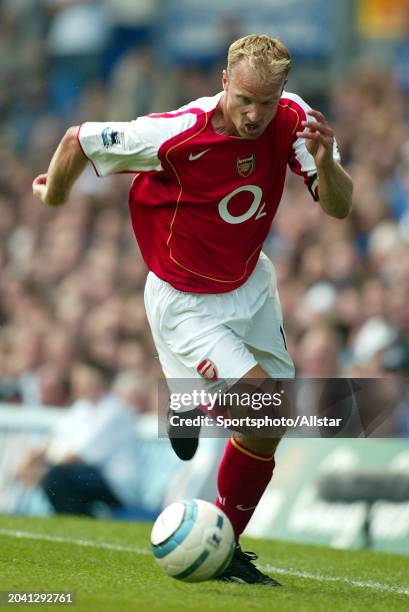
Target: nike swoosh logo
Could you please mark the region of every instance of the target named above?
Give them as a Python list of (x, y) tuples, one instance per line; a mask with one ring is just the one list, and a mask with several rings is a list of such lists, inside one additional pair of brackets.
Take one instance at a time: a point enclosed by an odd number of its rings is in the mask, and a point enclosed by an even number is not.
[(207, 152), (211, 150), (211, 148), (209, 148), (196, 154), (190, 153), (189, 157), (189, 161), (193, 161), (199, 158)]
[(236, 509), (240, 510), (241, 511), (249, 511), (254, 509), (258, 506), (257, 505), (250, 507), (245, 507), (240, 504), (238, 505), (236, 505)]

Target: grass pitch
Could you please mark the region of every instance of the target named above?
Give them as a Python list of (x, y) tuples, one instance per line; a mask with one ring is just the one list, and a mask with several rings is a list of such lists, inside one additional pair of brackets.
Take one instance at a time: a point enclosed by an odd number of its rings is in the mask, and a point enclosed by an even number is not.
[[(258, 552), (260, 568), (274, 576), (284, 585), (280, 588), (228, 584), (211, 581), (198, 584), (186, 584), (167, 577), (158, 568), (150, 552), (149, 541), (150, 525), (76, 518), (58, 517), (45, 519), (1, 516), (0, 521), (0, 591), (76, 591), (76, 600), (73, 606), (33, 605), (29, 607), (57, 610), (71, 609), (75, 612), (182, 611), (212, 611), (217, 610), (229, 612), (270, 610), (287, 611), (372, 610), (370, 611), (409, 610), (409, 557), (357, 551), (338, 551), (322, 547), (265, 540), (242, 540), (243, 549)], [(12, 608), (28, 608), (26, 603)]]

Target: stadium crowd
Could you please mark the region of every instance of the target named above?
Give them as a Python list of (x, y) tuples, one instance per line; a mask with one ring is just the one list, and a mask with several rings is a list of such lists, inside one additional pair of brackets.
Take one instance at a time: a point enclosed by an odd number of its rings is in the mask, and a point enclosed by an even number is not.
[[(32, 178), (46, 169), (56, 145), (68, 127), (85, 121), (128, 120), (145, 113), (169, 110), (202, 95), (211, 95), (220, 89), (220, 67), (166, 66), (148, 40), (152, 2), (137, 16), (131, 29), (117, 22), (98, 19), (97, 1), (67, 2), (60, 0), (7, 1), (0, 4), (0, 305), (0, 383), (2, 399), (23, 399), (26, 403), (65, 406), (72, 402), (78, 368), (85, 365), (98, 369), (108, 382), (123, 371), (139, 371), (149, 382), (161, 375), (144, 312), (143, 289), (147, 270), (134, 239), (127, 209), (127, 195), (132, 176), (124, 175), (98, 179), (90, 166), (74, 188), (69, 204), (61, 209), (44, 208), (32, 198)], [(288, 343), (299, 375), (309, 377), (355, 376), (372, 377), (409, 372), (409, 162), (408, 97), (392, 71), (360, 64), (323, 96), (322, 105), (330, 109), (344, 164), (354, 179), (354, 209), (349, 218), (341, 221), (327, 217), (313, 201), (300, 178), (289, 175), (281, 206), (264, 248), (276, 265)], [(70, 39), (68, 33), (80, 11), (87, 11), (92, 33)], [(154, 410), (154, 391), (145, 410)]]

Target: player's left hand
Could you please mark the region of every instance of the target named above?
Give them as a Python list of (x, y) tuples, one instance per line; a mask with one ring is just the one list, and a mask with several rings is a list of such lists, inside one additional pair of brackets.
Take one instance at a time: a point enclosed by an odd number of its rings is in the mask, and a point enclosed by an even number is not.
[(333, 157), (334, 134), (333, 130), (326, 120), (325, 116), (319, 111), (312, 109), (307, 112), (317, 121), (311, 120), (302, 122), (303, 131), (298, 131), (297, 136), (305, 139), (306, 148), (313, 157), (317, 166), (324, 165), (328, 162), (332, 161)]

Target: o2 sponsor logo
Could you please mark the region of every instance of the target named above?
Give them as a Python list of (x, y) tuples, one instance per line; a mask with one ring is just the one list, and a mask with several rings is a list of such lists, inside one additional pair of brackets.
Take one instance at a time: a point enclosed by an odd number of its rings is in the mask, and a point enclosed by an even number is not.
[[(265, 210), (266, 205), (264, 201), (262, 203), (263, 195), (262, 189), (256, 185), (245, 185), (234, 190), (225, 196), (218, 204), (218, 210), (221, 217), (224, 221), (230, 224), (239, 224), (244, 222), (255, 216), (256, 221), (267, 214)], [(253, 195), (253, 200), (247, 210), (243, 213), (239, 215), (234, 215), (232, 211), (233, 208), (231, 200), (240, 193), (248, 191)]]

